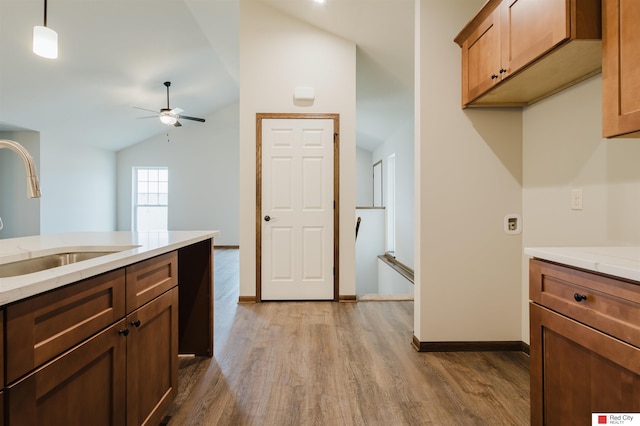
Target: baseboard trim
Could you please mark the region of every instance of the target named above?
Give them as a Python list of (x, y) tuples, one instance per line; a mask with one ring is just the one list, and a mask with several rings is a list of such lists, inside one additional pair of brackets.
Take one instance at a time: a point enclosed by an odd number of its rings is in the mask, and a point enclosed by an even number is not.
[(458, 352), (465, 351), (486, 352), (509, 351), (520, 351), (529, 354), (528, 345), (521, 341), (481, 341), (475, 342), (471, 341), (459, 342), (421, 342), (414, 335), (411, 344), (419, 352)]
[(247, 304), (256, 303), (256, 296), (239, 296), (239, 299), (238, 304)]
[(214, 245), (214, 249), (239, 249), (239, 245)]
[(355, 295), (340, 295), (339, 298), (339, 302), (349, 302), (354, 303), (352, 302), (357, 302), (357, 296)]

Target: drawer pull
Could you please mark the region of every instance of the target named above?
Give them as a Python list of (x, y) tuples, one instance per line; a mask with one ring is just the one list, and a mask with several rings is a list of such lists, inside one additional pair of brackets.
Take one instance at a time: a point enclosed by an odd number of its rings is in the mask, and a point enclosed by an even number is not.
[(128, 328), (123, 328), (125, 329), (119, 330), (119, 334), (120, 334), (126, 337), (127, 335), (128, 337), (129, 332), (130, 332)]
[(576, 293), (575, 293), (573, 297), (578, 302), (580, 302), (587, 299), (587, 296), (582, 294)]
[(141, 323), (139, 319), (136, 320), (131, 322), (131, 325), (136, 327), (136, 328), (140, 327)]

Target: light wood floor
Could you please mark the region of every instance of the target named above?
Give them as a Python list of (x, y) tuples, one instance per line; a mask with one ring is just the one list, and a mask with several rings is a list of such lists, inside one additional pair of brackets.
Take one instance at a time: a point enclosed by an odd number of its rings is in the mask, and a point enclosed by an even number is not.
[(413, 316), (413, 301), (343, 303), (325, 302), (296, 302), (238, 305), (238, 251), (225, 249), (215, 251), (215, 358), (185, 358), (181, 360), (179, 394), (168, 414), (169, 425), (418, 425), (529, 425), (529, 358), (521, 353), (418, 353), (411, 347)]

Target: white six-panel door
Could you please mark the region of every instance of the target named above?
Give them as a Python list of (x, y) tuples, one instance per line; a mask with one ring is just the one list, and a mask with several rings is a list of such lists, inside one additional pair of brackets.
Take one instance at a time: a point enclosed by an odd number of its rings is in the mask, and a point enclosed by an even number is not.
[(334, 169), (334, 123), (332, 119), (297, 119), (263, 119), (261, 139), (262, 146), (261, 243), (261, 300), (332, 300), (334, 296)]

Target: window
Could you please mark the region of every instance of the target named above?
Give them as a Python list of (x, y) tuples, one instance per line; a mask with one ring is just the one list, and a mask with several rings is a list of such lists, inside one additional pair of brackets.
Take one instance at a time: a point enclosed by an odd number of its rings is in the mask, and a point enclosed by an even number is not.
[(395, 215), (396, 211), (396, 170), (395, 153), (388, 156), (387, 167), (386, 204), (386, 216), (387, 222), (386, 226), (387, 234), (387, 247), (386, 251), (395, 255), (396, 235), (396, 219)]
[(150, 168), (138, 167), (133, 167), (133, 198), (132, 229), (138, 232), (161, 231), (166, 231), (168, 227), (168, 168), (164, 167), (154, 167)]

